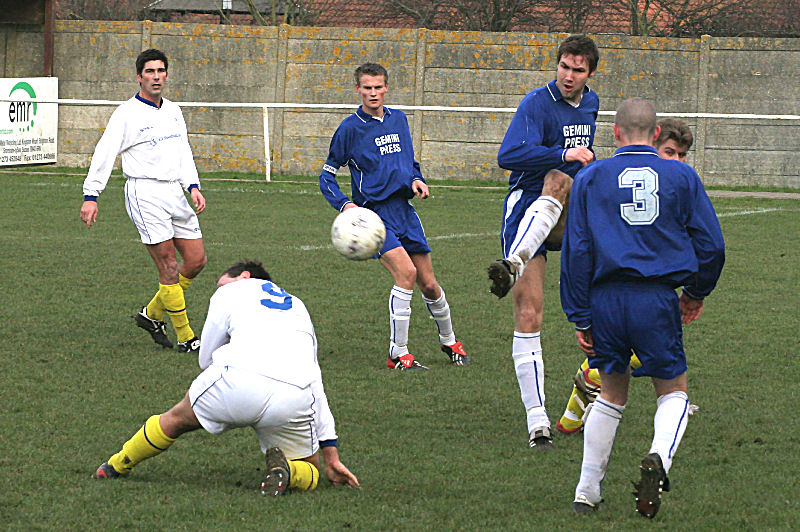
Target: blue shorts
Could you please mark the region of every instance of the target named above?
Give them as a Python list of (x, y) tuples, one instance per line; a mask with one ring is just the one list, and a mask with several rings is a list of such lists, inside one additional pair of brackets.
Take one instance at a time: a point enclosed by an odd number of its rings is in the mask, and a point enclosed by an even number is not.
[(612, 372), (623, 373), (627, 371), (633, 352), (640, 358), (642, 366), (633, 372), (634, 376), (648, 376), (663, 379), (672, 379), (686, 372), (687, 366), (682, 341), (682, 330), (679, 300), (675, 290), (668, 285), (642, 282), (614, 282), (593, 286), (590, 297), (593, 336), (595, 356), (589, 358), (589, 365), (608, 374)]
[[(519, 226), (523, 219), (527, 210), (534, 201), (540, 197), (541, 193), (517, 189), (507, 195), (504, 203), (503, 214), (503, 222), (501, 232), (501, 242), (504, 259), (511, 254), (511, 249), (518, 232)], [(542, 254), (546, 255), (546, 248), (544, 243), (533, 255), (536, 256)]]
[(372, 210), (379, 214), (384, 223), (386, 230), (386, 240), (378, 255), (379, 256), (397, 247), (403, 247), (409, 254), (418, 253), (431, 253), (420, 219), (409, 200), (401, 196), (393, 196), (383, 202), (366, 205)]

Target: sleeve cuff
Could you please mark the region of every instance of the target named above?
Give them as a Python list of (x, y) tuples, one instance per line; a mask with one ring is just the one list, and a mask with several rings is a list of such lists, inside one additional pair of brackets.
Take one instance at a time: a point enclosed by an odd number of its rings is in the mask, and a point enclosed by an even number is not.
[(591, 329), (591, 322), (587, 320), (579, 322), (578, 321), (575, 325), (576, 330), (579, 331), (585, 331)]
[(187, 187), (187, 192), (190, 192), (195, 188), (199, 190), (200, 188), (198, 184), (192, 184)]
[(693, 294), (692, 292), (685, 287), (682, 289), (682, 293), (686, 295), (689, 298), (693, 300), (700, 301), (704, 300), (704, 297)]
[(319, 442), (319, 444), (321, 448), (328, 447), (338, 447), (338, 439), (332, 439), (328, 440), (323, 440)]
[(97, 202), (98, 196), (92, 195), (84, 195), (84, 201), (92, 201)]

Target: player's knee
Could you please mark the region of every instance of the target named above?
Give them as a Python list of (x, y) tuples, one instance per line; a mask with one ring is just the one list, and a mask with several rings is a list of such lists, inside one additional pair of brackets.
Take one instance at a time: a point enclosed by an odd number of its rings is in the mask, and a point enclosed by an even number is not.
[(187, 268), (192, 275), (187, 276), (193, 278), (199, 274), (203, 269), (207, 263), (207, 257), (205, 253), (201, 255), (193, 258), (188, 261), (184, 261)]
[(517, 327), (521, 327), (530, 331), (538, 331), (541, 329), (542, 319), (542, 312), (531, 305), (523, 305), (515, 307), (515, 322), (518, 324)]
[(573, 180), (569, 175), (559, 170), (553, 169), (548, 172), (545, 177), (542, 195), (552, 196), (559, 200), (562, 204), (566, 202)]
[(396, 284), (404, 288), (411, 289), (413, 290), (414, 284), (417, 276), (417, 272), (416, 268), (412, 265), (396, 273)]

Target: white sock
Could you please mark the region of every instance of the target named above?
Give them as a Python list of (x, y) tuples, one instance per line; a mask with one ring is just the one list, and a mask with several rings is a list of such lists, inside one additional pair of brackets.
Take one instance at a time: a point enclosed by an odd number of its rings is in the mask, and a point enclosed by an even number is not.
[(544, 371), (541, 345), (540, 340), (540, 332), (530, 333), (525, 333), (514, 331), (514, 337), (512, 347), (512, 356), (514, 363), (522, 401), (526, 410), (527, 426), (529, 434), (536, 428), (545, 427), (550, 428), (550, 422), (545, 408)]
[(413, 291), (404, 289), (395, 285), (390, 292), (389, 303), (390, 325), (390, 346), (389, 357), (395, 359), (408, 353), (408, 338), (411, 310), (411, 302)]
[(441, 345), (452, 345), (456, 341), (454, 336), (450, 314), (450, 308), (445, 297), (444, 290), (440, 288), (441, 294), (439, 298), (435, 300), (428, 299), (423, 296), (423, 300), (436, 323), (438, 330), (439, 337)]
[(688, 419), (689, 403), (687, 394), (681, 391), (677, 391), (660, 396), (657, 401), (657, 410), (654, 417), (654, 435), (650, 453), (658, 453), (661, 458), (665, 471), (669, 472), (674, 454), (678, 447), (686, 428)]
[(555, 198), (551, 196), (540, 196), (527, 209), (519, 226), (517, 234), (510, 248), (510, 254), (509, 261), (514, 256), (518, 257), (522, 264), (526, 265), (541, 246), (550, 232), (557, 223), (563, 209), (562, 204)]
[(611, 403), (598, 397), (590, 406), (585, 419), (584, 432), (584, 448), (580, 479), (575, 491), (576, 500), (579, 494), (585, 495), (590, 502), (594, 504), (601, 502), (601, 484), (606, 472), (616, 434), (625, 406)]

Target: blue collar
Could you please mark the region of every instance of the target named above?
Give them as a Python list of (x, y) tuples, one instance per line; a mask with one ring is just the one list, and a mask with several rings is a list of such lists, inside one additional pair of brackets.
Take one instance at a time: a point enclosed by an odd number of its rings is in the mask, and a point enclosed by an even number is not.
[[(356, 111), (357, 116), (366, 122), (372, 119), (378, 120), (377, 118), (367, 113), (363, 110), (361, 106), (359, 106)], [(391, 116), (392, 112), (388, 107), (384, 106), (384, 120), (386, 116)]]
[[(556, 80), (554, 79), (546, 85), (547, 89), (554, 101), (564, 100), (562, 95), (556, 84)], [(590, 90), (589, 86), (585, 85), (583, 91), (581, 101), (579, 105), (583, 103), (583, 98)]]
[(648, 145), (630, 145), (624, 146), (616, 150), (614, 156), (623, 155), (633, 154), (644, 155), (653, 155), (658, 156), (658, 153), (655, 147)]
[[(157, 105), (152, 101), (147, 99), (140, 96), (139, 93), (135, 93), (135, 98), (141, 102), (156, 108), (158, 109), (161, 107)], [(162, 105), (163, 103), (163, 97), (162, 99)]]

